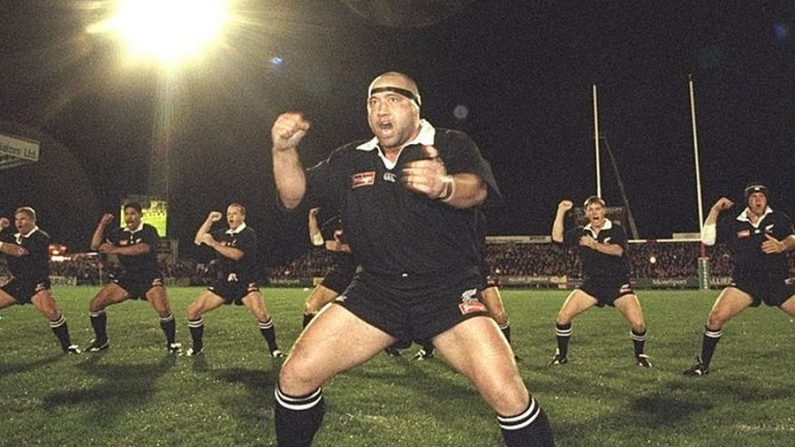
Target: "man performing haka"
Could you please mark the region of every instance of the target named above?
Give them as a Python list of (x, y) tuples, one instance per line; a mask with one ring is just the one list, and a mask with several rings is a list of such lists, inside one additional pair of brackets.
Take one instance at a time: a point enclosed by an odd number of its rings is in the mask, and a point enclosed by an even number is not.
[(510, 347), (479, 298), (482, 283), (474, 207), (500, 198), (489, 166), (469, 137), (461, 132), (435, 128), (420, 117), (420, 95), (415, 82), (403, 73), (389, 72), (377, 77), (367, 90), (368, 123), (374, 136), (370, 141), (352, 143), (335, 150), (327, 160), (304, 172), (298, 153), (298, 145), (311, 126), (299, 113), (282, 114), (272, 127), (274, 177), (282, 204), (292, 210), (303, 203), (340, 209), (345, 236), (360, 267), (351, 285), (331, 306), (317, 316), (297, 340), (280, 373), (276, 391), (275, 420), (277, 441), (279, 446), (308, 446), (321, 425), (325, 406), (321, 386), (337, 374), (367, 361), (397, 340), (430, 339), (448, 362), (470, 380), (483, 398), (498, 414), (497, 419), (507, 446), (546, 446), (554, 443), (546, 415), (524, 385)]

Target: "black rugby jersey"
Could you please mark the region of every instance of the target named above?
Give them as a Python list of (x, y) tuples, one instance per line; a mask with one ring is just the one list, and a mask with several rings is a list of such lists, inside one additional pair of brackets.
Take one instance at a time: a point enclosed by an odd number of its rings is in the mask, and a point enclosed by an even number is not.
[(718, 241), (729, 244), (732, 253), (734, 264), (733, 278), (747, 278), (762, 275), (769, 275), (780, 278), (785, 278), (789, 276), (789, 266), (788, 253), (766, 254), (762, 251), (761, 245), (766, 239), (765, 235), (767, 234), (780, 241), (794, 233), (792, 221), (785, 213), (774, 211), (769, 206), (763, 217), (754, 225), (749, 221), (747, 208), (735, 217), (728, 215), (724, 219), (722, 215), (717, 228), (717, 235)]
[(143, 243), (149, 244), (150, 251), (142, 255), (131, 256), (129, 255), (118, 255), (119, 260), (123, 267), (128, 273), (134, 275), (139, 274), (158, 275), (160, 270), (157, 261), (157, 252), (159, 245), (159, 236), (156, 229), (151, 225), (144, 223), (137, 229), (133, 232), (127, 228), (114, 228), (107, 237), (106, 241), (117, 247), (127, 247)]
[[(623, 283), (629, 282), (629, 270), (627, 250), (627, 240), (626, 233), (623, 227), (606, 218), (600, 232), (596, 236), (589, 224), (585, 226), (579, 226), (565, 232), (563, 242), (566, 247), (578, 247), (578, 253), (582, 266), (583, 274), (585, 278), (617, 280)], [(622, 256), (614, 256), (599, 252), (584, 246), (579, 246), (580, 236), (589, 235), (601, 243), (620, 245), (623, 249)]]
[(225, 280), (229, 281), (234, 280), (244, 283), (251, 283), (256, 281), (257, 256), (257, 237), (255, 231), (249, 227), (243, 224), (234, 231), (230, 229), (224, 230), (217, 230), (212, 233), (214, 239), (229, 247), (235, 248), (242, 251), (245, 255), (239, 260), (235, 260), (222, 255), (221, 253), (217, 253), (218, 265)]
[(21, 246), (28, 251), (27, 255), (19, 257), (15, 256), (5, 255), (7, 261), (8, 269), (14, 277), (21, 281), (38, 283), (49, 280), (50, 269), (49, 262), (49, 252), (50, 236), (45, 232), (36, 227), (29, 233), (25, 236), (15, 232), (11, 227), (7, 227), (0, 235), (0, 240), (5, 244), (9, 244)]
[(478, 250), (479, 243), (476, 227), (475, 209), (458, 209), (409, 190), (401, 184), (402, 169), (408, 162), (426, 158), (422, 151), (422, 145), (434, 145), (449, 174), (470, 173), (480, 176), (488, 187), (487, 203), (497, 203), (501, 198), (490, 167), (473, 141), (464, 133), (452, 130), (438, 129), (423, 121), (420, 134), (403, 149), (394, 163), (385, 159), (375, 139), (365, 143), (350, 143), (335, 150), (328, 159), (307, 171), (307, 194), (305, 199), (310, 205), (339, 209), (346, 240), (350, 245), (358, 263), (367, 271), (388, 275), (413, 274), (431, 274), (462, 270), (477, 271), (480, 261)]

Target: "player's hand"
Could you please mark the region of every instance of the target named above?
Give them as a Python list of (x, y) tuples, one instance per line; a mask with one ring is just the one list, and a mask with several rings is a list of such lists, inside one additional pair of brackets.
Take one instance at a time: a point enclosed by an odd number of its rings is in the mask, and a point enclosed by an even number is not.
[(199, 237), (199, 242), (207, 245), (210, 246), (216, 242), (210, 233), (205, 233)]
[(273, 151), (278, 152), (285, 151), (296, 148), (311, 127), (311, 123), (305, 119), (300, 113), (286, 113), (279, 116), (272, 127), (272, 133)]
[(213, 211), (209, 213), (208, 218), (211, 222), (216, 222), (220, 221), (223, 217), (223, 214), (217, 211)]
[(4, 217), (0, 218), (0, 230), (2, 230), (11, 226), (10, 220), (8, 218)]
[(763, 242), (761, 247), (763, 252), (766, 254), (775, 254), (784, 252), (786, 248), (784, 243), (771, 236), (771, 235), (766, 233), (765, 236), (767, 240)]
[(114, 247), (111, 243), (104, 242), (97, 247), (97, 251), (100, 253), (113, 253)]
[(311, 208), (309, 211), (309, 215), (313, 217), (316, 217), (318, 214), (320, 210), (319, 206), (314, 208)]
[(598, 241), (591, 236), (589, 235), (583, 235), (579, 240), (579, 245), (582, 246), (589, 248), (594, 249), (594, 248), (598, 242)]
[(719, 212), (727, 209), (731, 208), (734, 204), (731, 200), (725, 197), (721, 197), (713, 206), (712, 208)]
[(563, 200), (559, 203), (558, 208), (558, 212), (563, 212), (563, 213), (567, 212), (573, 208), (573, 202), (569, 200)]
[(443, 177), (447, 175), (446, 169), (440, 158), (438, 158), (438, 150), (432, 146), (423, 146), (422, 150), (427, 158), (422, 159), (410, 162), (406, 164), (402, 171), (401, 181), (407, 189), (427, 196), (432, 199), (438, 199), (445, 189)]
[(114, 219), (114, 215), (109, 213), (105, 213), (101, 218), (100, 221), (101, 224), (106, 225), (110, 224), (113, 220)]

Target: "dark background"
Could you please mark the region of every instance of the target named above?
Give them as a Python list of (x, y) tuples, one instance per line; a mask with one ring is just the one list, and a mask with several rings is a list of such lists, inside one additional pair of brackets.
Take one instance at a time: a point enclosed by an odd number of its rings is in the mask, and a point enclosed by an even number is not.
[[(467, 131), (491, 162), (507, 206), (488, 211), (490, 234), (548, 234), (558, 201), (566, 197), (580, 202), (596, 191), (591, 85), (599, 88), (600, 129), (614, 155), (641, 238), (669, 238), (672, 233), (699, 231), (688, 83), (690, 73), (695, 87), (704, 213), (721, 195), (741, 200), (744, 183), (758, 179), (772, 188), (772, 207), (795, 215), (795, 50), (793, 36), (795, 2), (655, 1), (599, 1), (577, 2), (527, 1), (237, 1), (237, 14), (245, 19), (227, 33), (222, 47), (206, 54), (203, 60), (167, 76), (155, 66), (123, 63), (116, 41), (83, 30), (108, 12), (108, 2), (4, 0), (0, 5), (0, 131), (42, 140), (41, 160), (35, 164), (0, 171), (0, 214), (8, 217), (19, 204), (37, 208), (41, 227), (76, 252), (86, 250), (95, 224), (103, 212), (115, 212), (126, 194), (168, 195), (170, 236), (180, 238), (183, 257), (198, 255), (189, 241), (209, 211), (239, 200), (249, 208), (248, 223), (257, 230), (271, 265), (306, 249), (305, 214), (284, 215), (276, 206), (269, 154), (271, 124), (279, 113), (298, 109), (314, 123), (301, 148), (305, 165), (314, 164), (343, 142), (370, 137), (365, 114), (366, 87), (374, 76), (388, 70), (402, 71), (417, 79), (423, 96), (423, 116), (437, 126)], [(623, 204), (603, 142), (602, 149), (602, 194), (610, 205)], [(454, 116), (456, 106), (467, 107), (466, 118)]]

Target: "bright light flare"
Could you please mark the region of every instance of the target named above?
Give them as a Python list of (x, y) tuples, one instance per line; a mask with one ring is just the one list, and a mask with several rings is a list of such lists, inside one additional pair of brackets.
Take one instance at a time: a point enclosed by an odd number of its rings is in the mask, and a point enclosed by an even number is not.
[(105, 21), (89, 26), (86, 30), (91, 33), (112, 33), (125, 41), (130, 58), (153, 58), (167, 65), (173, 65), (200, 54), (221, 37), (230, 14), (230, 0), (117, 0), (115, 14)]

